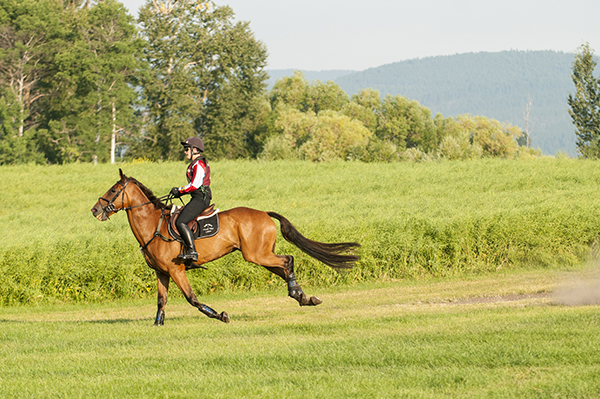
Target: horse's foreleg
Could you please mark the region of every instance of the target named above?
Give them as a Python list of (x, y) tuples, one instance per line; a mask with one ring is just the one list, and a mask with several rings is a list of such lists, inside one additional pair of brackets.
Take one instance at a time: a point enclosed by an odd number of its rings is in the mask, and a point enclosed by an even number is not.
[(158, 292), (157, 307), (157, 312), (154, 324), (154, 326), (160, 326), (164, 325), (165, 314), (164, 309), (166, 305), (167, 301), (168, 289), (170, 279), (169, 275), (156, 271), (157, 279)]
[(189, 281), (186, 276), (184, 271), (178, 271), (170, 276), (180, 289), (186, 298), (189, 303), (193, 306), (199, 309), (202, 313), (211, 318), (217, 319), (226, 323), (229, 323), (230, 320), (228, 314), (224, 312), (219, 313), (210, 307), (206, 305), (199, 302), (192, 290)]

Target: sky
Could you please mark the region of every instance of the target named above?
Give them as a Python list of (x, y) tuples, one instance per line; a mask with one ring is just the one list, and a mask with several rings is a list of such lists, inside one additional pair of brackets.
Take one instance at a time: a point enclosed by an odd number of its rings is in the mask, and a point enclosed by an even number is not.
[[(360, 71), (391, 63), (417, 58), (485, 51), (492, 52), (511, 50), (551, 50), (573, 53), (583, 42), (588, 42), (596, 55), (600, 55), (600, 25), (598, 21), (600, 0), (362, 0), (215, 0), (216, 5), (229, 5), (236, 14), (236, 20), (248, 21), (255, 37), (266, 45), (269, 54), (267, 69), (295, 69), (315, 71), (330, 70), (351, 70)], [(120, 0), (133, 16), (137, 17), (137, 10), (148, 0)]]

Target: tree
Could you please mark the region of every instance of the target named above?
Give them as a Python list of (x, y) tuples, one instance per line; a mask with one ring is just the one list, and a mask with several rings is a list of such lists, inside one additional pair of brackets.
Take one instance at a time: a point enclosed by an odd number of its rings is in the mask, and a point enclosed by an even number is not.
[[(517, 156), (519, 147), (517, 141), (520, 136), (524, 133), (516, 126), (508, 124), (503, 124), (496, 120), (480, 116), (460, 115), (456, 119), (460, 127), (458, 132), (463, 131), (467, 132), (474, 147), (480, 147), (483, 151), (484, 156), (508, 158)], [(471, 154), (477, 154), (478, 151), (471, 150)], [(461, 134), (460, 133), (453, 136), (459, 138)]]
[(377, 115), (381, 106), (381, 99), (378, 91), (371, 89), (362, 89), (359, 93), (352, 96), (352, 100), (343, 106), (342, 113), (354, 119), (361, 121), (370, 131), (375, 132), (377, 127)]
[(310, 107), (310, 103), (309, 84), (301, 71), (294, 71), (292, 76), (288, 77), (284, 77), (277, 80), (271, 89), (269, 98), (271, 103), (271, 107), (275, 110), (279, 107), (290, 107), (306, 113)]
[(441, 114), (437, 114), (434, 119), (440, 140), (438, 147), (438, 152), (440, 157), (451, 160), (462, 159), (473, 159), (480, 158), (483, 154), (483, 150), (479, 144), (473, 140), (474, 136), (473, 132), (466, 129), (464, 121), (468, 116), (459, 116), (458, 120), (453, 118), (444, 118)]
[(96, 159), (102, 161), (109, 160), (114, 163), (118, 135), (132, 134), (134, 107), (137, 97), (135, 86), (139, 83), (137, 78), (144, 68), (137, 56), (141, 50), (143, 42), (137, 38), (137, 32), (132, 19), (122, 4), (114, 0), (105, 0), (94, 6), (71, 10), (71, 43), (56, 56), (54, 86), (48, 119), (49, 137), (59, 150), (61, 162)]
[(330, 110), (323, 111), (318, 114), (311, 110), (303, 112), (290, 107), (281, 112), (275, 124), (282, 134), (269, 139), (261, 156), (265, 160), (299, 158), (312, 161), (324, 161), (336, 159), (347, 160), (352, 159), (357, 160), (365, 158), (367, 145), (372, 134), (362, 123), (336, 111)]
[(305, 112), (312, 111), (316, 113), (327, 110), (340, 111), (349, 101), (348, 95), (340, 86), (331, 81), (324, 83), (318, 80), (310, 83), (305, 79), (304, 74), (300, 71), (294, 71), (293, 75), (289, 77), (284, 77), (277, 80), (270, 93), (270, 100), (273, 109), (283, 106), (290, 107)]
[(303, 159), (314, 161), (326, 161), (335, 159), (348, 160), (361, 160), (365, 155), (365, 150), (372, 134), (360, 121), (354, 120), (338, 112), (330, 110), (325, 110), (316, 115), (315, 123), (308, 139), (305, 143), (300, 146), (299, 150)]
[(577, 147), (583, 157), (590, 158), (600, 158), (600, 86), (599, 81), (593, 74), (597, 63), (594, 59), (594, 54), (588, 43), (586, 43), (579, 47), (578, 52), (576, 53), (571, 76), (575, 85), (576, 91), (575, 95), (569, 94), (568, 99), (569, 108), (569, 113), (576, 128), (577, 142)]
[(313, 111), (318, 114), (319, 112), (329, 110), (336, 111), (340, 111), (349, 101), (348, 95), (338, 85), (331, 81), (324, 83), (317, 81), (309, 87), (310, 106)]
[(208, 155), (214, 157), (243, 157), (252, 155), (253, 130), (257, 127), (264, 108), (263, 96), (266, 85), (267, 76), (264, 70), (267, 54), (264, 45), (255, 39), (247, 22), (233, 22), (234, 13), (228, 6), (218, 7), (211, 1), (204, 2), (192, 0), (150, 0), (141, 8), (139, 20), (142, 34), (147, 42), (144, 52), (144, 59), (149, 65), (150, 73), (143, 83), (143, 93), (147, 108), (149, 121), (145, 137), (148, 151), (161, 159), (182, 159), (180, 142), (190, 136), (201, 135), (206, 144)]
[(64, 33), (61, 2), (56, 0), (0, 0), (0, 96), (2, 96), (2, 121), (0, 129), (0, 156), (2, 163), (32, 161), (40, 161), (44, 158), (32, 153), (38, 151), (37, 134), (36, 130), (39, 126), (39, 118), (44, 109), (41, 103), (47, 93), (47, 82), (52, 76), (51, 66), (57, 50), (61, 46)]
[(37, 146), (36, 133), (35, 129), (26, 130), (20, 137), (17, 133), (18, 129), (21, 124), (19, 123), (22, 109), (14, 97), (14, 93), (7, 91), (0, 99), (0, 165), (11, 164), (28, 163), (32, 162), (37, 163), (44, 163), (45, 159), (42, 152), (40, 152)]
[(394, 96), (388, 95), (383, 101), (381, 106), (376, 134), (380, 139), (390, 142), (402, 149), (415, 147), (419, 147), (425, 151), (430, 151), (436, 148), (437, 144), (437, 133), (435, 125), (431, 116), (431, 111), (414, 100), (410, 100), (402, 96)]

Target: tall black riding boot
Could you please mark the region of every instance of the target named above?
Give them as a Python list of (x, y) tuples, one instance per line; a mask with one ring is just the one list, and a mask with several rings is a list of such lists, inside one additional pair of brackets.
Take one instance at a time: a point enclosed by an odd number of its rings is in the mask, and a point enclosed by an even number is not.
[(196, 251), (193, 235), (188, 225), (179, 225), (178, 228), (181, 236), (185, 244), (184, 253), (177, 257), (184, 260), (190, 260), (195, 263), (198, 259), (198, 255)]

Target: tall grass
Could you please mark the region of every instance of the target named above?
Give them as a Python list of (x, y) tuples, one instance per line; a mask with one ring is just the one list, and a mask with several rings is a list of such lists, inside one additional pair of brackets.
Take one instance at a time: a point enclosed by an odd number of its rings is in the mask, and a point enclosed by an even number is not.
[[(501, 269), (536, 267), (574, 267), (586, 260), (600, 234), (598, 187), (600, 180), (599, 163), (594, 161), (543, 158), (534, 160), (487, 160), (426, 163), (365, 164), (356, 162), (309, 163), (298, 161), (224, 161), (212, 163), (214, 203), (222, 210), (238, 206), (245, 206), (283, 214), (307, 237), (320, 241), (359, 241), (362, 245), (359, 265), (349, 273), (336, 273), (279, 238), (276, 252), (295, 255), (299, 282), (305, 285), (343, 284), (403, 278), (488, 273)], [(71, 300), (82, 301), (155, 295), (155, 276), (143, 260), (124, 214), (118, 214), (102, 224), (91, 216), (90, 207), (118, 179), (118, 168), (141, 181), (158, 195), (166, 194), (173, 185), (184, 184), (185, 163), (135, 163), (122, 165), (0, 166), (0, 230), (3, 236), (0, 246), (0, 304), (8, 304)], [(244, 261), (239, 252), (208, 264), (209, 270), (187, 273), (197, 293), (273, 287), (284, 290), (283, 282), (262, 268)]]

